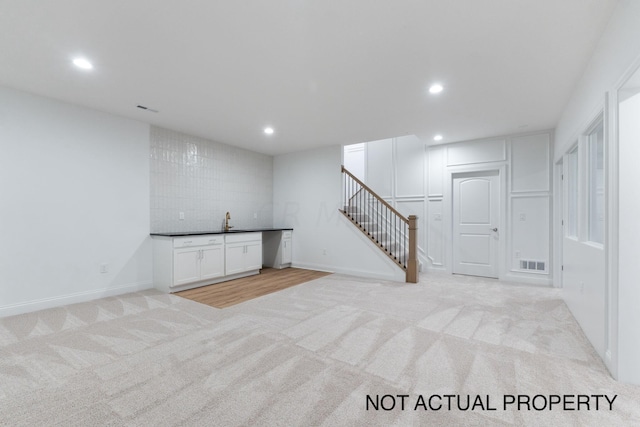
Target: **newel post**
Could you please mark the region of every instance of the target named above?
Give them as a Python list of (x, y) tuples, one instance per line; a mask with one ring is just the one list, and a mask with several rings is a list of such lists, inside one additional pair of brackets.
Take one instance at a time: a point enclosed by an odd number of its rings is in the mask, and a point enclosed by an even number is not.
[(418, 272), (417, 245), (418, 240), (417, 223), (417, 216), (413, 215), (408, 216), (409, 242), (409, 251), (407, 265), (406, 278), (406, 282), (411, 283), (418, 283)]

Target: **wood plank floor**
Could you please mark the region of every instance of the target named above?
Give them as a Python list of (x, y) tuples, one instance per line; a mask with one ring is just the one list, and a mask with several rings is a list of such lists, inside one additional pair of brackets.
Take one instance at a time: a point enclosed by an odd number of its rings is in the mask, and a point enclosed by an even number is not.
[(173, 294), (218, 308), (225, 308), (255, 298), (297, 285), (331, 274), (332, 273), (293, 268), (277, 269), (269, 268), (263, 268), (261, 274), (179, 292)]

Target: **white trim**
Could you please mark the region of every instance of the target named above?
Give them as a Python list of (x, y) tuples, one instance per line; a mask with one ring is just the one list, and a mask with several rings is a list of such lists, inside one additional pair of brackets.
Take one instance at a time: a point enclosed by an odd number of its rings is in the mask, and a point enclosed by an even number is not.
[(563, 158), (553, 165), (555, 173), (553, 181), (554, 183), (554, 191), (551, 200), (553, 204), (553, 221), (551, 229), (552, 234), (550, 242), (552, 242), (551, 247), (553, 251), (551, 258), (553, 262), (551, 271), (554, 287), (563, 288), (562, 277), (564, 230), (563, 222), (564, 220), (564, 211), (565, 207), (564, 202), (565, 198), (562, 175), (564, 174), (564, 167)]
[[(619, 256), (619, 218), (618, 214), (619, 200), (619, 109), (618, 91), (635, 72), (635, 70), (627, 75), (615, 90), (610, 92), (605, 103), (605, 228), (604, 238), (605, 258), (606, 319), (605, 340), (605, 364), (614, 378), (618, 379), (618, 326), (619, 270), (618, 260)], [(640, 59), (635, 66), (640, 67)]]
[(522, 273), (523, 275), (517, 274), (517, 272), (508, 272), (499, 280), (502, 282), (514, 282), (532, 285), (548, 287), (552, 287), (552, 281), (547, 274), (543, 275), (546, 277), (532, 277), (528, 275), (524, 275), (529, 273)]
[(341, 268), (336, 268), (336, 267), (323, 264), (309, 263), (294, 263), (291, 267), (297, 268), (327, 272), (354, 276), (366, 278), (391, 281), (404, 283), (405, 272), (401, 272), (402, 277), (400, 278), (391, 274), (372, 274), (370, 271), (364, 270)]
[(607, 302), (606, 310), (605, 351), (605, 364), (614, 378), (619, 380), (619, 266), (619, 218), (618, 214), (619, 200), (619, 92), (633, 75), (640, 71), (640, 56), (637, 56), (608, 93), (605, 93), (604, 119), (605, 133), (606, 170), (605, 177), (605, 284)]
[(153, 289), (153, 282), (139, 282), (111, 288), (106, 288), (80, 292), (54, 297), (39, 299), (11, 305), (0, 306), (0, 318), (10, 316), (73, 304), (94, 300), (107, 297), (145, 290)]

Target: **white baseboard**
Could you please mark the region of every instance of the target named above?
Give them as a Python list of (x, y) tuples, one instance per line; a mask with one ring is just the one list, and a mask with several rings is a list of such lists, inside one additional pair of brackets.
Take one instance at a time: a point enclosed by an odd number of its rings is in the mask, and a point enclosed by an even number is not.
[(538, 277), (534, 277), (516, 274), (507, 273), (502, 277), (498, 280), (514, 282), (531, 285), (541, 286), (548, 287), (553, 287), (552, 279), (547, 276)]
[(106, 297), (114, 296), (153, 288), (153, 282), (141, 282), (110, 288), (98, 289), (59, 296), (28, 301), (10, 305), (0, 306), (0, 318), (10, 316), (32, 312), (71, 304), (89, 301)]
[(405, 281), (405, 277), (404, 273), (400, 272), (396, 275), (392, 274), (379, 274), (364, 270), (339, 268), (332, 266), (310, 263), (294, 263), (291, 267), (297, 268), (320, 271), (349, 275), (367, 278), (383, 280), (388, 281), (403, 282)]

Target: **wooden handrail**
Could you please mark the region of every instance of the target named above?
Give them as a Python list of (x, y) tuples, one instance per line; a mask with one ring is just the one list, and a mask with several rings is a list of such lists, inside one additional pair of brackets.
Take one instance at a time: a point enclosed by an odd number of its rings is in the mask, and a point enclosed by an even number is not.
[(355, 176), (342, 165), (341, 168), (342, 172), (347, 174), (365, 189), (375, 197), (385, 206), (388, 208), (404, 222), (409, 225), (409, 219), (404, 216), (400, 213), (381, 197), (365, 184)]

